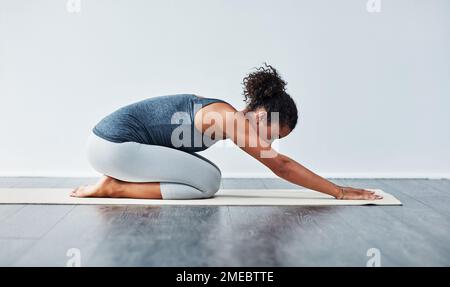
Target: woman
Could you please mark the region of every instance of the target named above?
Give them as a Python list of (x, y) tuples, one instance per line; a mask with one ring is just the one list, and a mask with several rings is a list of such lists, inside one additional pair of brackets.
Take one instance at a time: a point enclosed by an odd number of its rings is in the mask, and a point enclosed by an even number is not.
[(212, 197), (220, 189), (221, 171), (215, 164), (196, 153), (206, 149), (219, 140), (230, 139), (247, 153), (266, 166), (281, 178), (307, 188), (331, 195), (337, 199), (365, 199), (369, 200), (382, 199), (372, 191), (339, 186), (317, 175), (290, 158), (272, 149), (271, 144), (274, 139), (286, 137), (296, 126), (298, 117), (296, 105), (285, 89), (286, 83), (272, 66), (266, 64), (244, 78), (244, 101), (248, 104), (244, 110), (238, 111), (226, 101), (214, 98), (205, 98), (190, 94), (167, 95), (146, 99), (121, 108), (101, 120), (93, 129), (87, 144), (88, 159), (93, 168), (104, 175), (95, 185), (78, 187), (70, 194), (75, 197), (103, 197), (153, 199), (196, 199)]

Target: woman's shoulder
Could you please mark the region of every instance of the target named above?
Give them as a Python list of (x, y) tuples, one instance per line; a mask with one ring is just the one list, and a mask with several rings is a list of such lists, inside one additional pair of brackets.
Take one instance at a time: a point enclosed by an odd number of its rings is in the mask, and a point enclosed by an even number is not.
[(224, 103), (230, 105), (231, 105), (227, 100), (218, 98), (216, 97), (208, 97), (203, 95), (201, 96), (197, 94), (193, 94), (200, 102), (205, 103), (217, 103), (215, 102)]

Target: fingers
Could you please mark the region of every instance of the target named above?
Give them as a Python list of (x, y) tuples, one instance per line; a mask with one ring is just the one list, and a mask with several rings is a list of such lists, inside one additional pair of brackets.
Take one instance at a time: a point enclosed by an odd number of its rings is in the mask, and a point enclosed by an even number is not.
[(367, 194), (366, 193), (366, 198), (364, 199), (371, 200), (379, 200), (383, 198), (382, 196), (375, 193), (375, 192), (371, 192)]
[(358, 188), (346, 187), (344, 187), (345, 193), (344, 197), (341, 199), (348, 200), (379, 200), (384, 198), (380, 195), (375, 192), (375, 191)]
[(362, 189), (358, 190), (364, 195), (363, 199), (370, 200), (378, 200), (384, 198), (380, 195), (376, 194), (376, 192), (374, 191)]
[(384, 198), (382, 196), (377, 194), (373, 191), (364, 190), (358, 189), (360, 190), (355, 190), (355, 191), (348, 194), (344, 199), (353, 200), (379, 200)]
[(362, 189), (358, 189), (358, 191), (371, 194), (375, 194), (375, 192), (370, 190)]
[(369, 191), (371, 192), (371, 199), (376, 200), (384, 199), (382, 198), (384, 197), (380, 195), (373, 191)]

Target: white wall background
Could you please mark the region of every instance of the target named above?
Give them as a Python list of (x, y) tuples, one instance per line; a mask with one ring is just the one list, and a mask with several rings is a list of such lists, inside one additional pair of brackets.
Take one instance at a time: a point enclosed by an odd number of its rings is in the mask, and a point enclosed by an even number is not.
[[(368, 13), (365, 0), (245, 0), (81, 0), (81, 13), (68, 13), (65, 0), (0, 0), (0, 175), (94, 175), (83, 154), (84, 142), (92, 126), (104, 116), (118, 107), (146, 97), (176, 93), (196, 93), (203, 96), (224, 98), (239, 109), (243, 107), (240, 81), (251, 69), (265, 61), (278, 68), (288, 83), (288, 90), (299, 105), (300, 121), (297, 129), (287, 138), (280, 141), (279, 150), (325, 176), (450, 177), (450, 0), (382, 0), (381, 13)], [(237, 148), (216, 146), (202, 153), (220, 165), (225, 176), (272, 176), (270, 171)]]

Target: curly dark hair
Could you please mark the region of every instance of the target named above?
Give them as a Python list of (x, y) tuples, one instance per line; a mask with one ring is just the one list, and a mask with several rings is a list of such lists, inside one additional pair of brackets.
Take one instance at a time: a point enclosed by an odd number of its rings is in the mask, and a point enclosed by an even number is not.
[(243, 94), (248, 110), (253, 111), (258, 108), (264, 107), (268, 115), (268, 120), (270, 121), (271, 112), (279, 112), (279, 125), (287, 125), (292, 131), (295, 127), (298, 119), (298, 113), (296, 105), (294, 101), (286, 91), (286, 83), (279, 74), (276, 69), (264, 62), (265, 67), (263, 66), (258, 68), (253, 72), (247, 75), (243, 80), (244, 89)]

